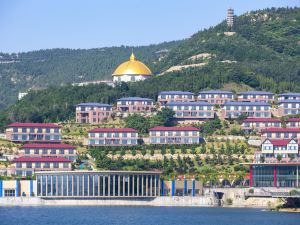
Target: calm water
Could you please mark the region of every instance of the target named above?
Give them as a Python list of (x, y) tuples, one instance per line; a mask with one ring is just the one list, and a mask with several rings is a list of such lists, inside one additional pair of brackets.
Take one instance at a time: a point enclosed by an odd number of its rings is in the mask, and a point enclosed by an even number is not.
[(147, 225), (191, 225), (195, 224), (208, 225), (296, 225), (300, 225), (300, 214), (292, 213), (281, 213), (265, 211), (258, 209), (216, 208), (178, 208), (156, 207), (0, 207), (0, 225), (56, 225), (60, 224), (67, 225), (136, 225), (144, 224)]

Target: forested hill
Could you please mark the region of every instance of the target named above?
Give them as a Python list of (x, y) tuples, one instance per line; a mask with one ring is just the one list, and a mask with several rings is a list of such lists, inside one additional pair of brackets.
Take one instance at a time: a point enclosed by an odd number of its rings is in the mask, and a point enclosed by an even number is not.
[[(53, 87), (43, 91), (33, 91), (23, 99), (0, 115), (0, 123), (4, 125), (12, 121), (59, 121), (74, 119), (74, 108), (75, 104), (86, 101), (93, 101), (109, 103), (114, 103), (117, 98), (124, 96), (136, 96), (156, 98), (158, 92), (164, 90), (188, 90), (196, 93), (201, 90), (212, 88), (222, 88), (230, 90), (246, 89), (267, 90), (277, 93), (287, 91), (300, 91), (300, 8), (284, 8), (276, 9), (272, 8), (244, 14), (234, 19), (236, 23), (234, 29), (235, 33), (226, 33), (228, 30), (225, 21), (214, 27), (198, 32), (191, 37), (180, 42), (169, 44), (170, 50), (164, 57), (156, 58), (152, 64), (142, 53), (137, 53), (144, 62), (149, 64), (152, 70), (159, 75), (141, 82), (129, 84), (122, 84), (116, 88), (112, 88), (105, 85), (94, 85), (83, 87)], [(124, 60), (132, 49), (128, 49), (124, 56)], [(185, 68), (180, 70), (181, 66)]]
[(118, 47), (97, 48), (85, 50), (65, 49), (55, 49), (43, 50), (14, 54), (8, 54), (0, 53), (0, 109), (14, 103), (17, 99), (19, 91), (26, 91), (30, 88), (39, 89), (51, 86), (55, 86), (64, 85), (70, 83), (96, 80), (111, 79), (111, 75), (116, 66), (122, 62), (128, 59), (133, 50), (138, 58), (148, 64), (151, 68), (153, 63), (160, 57), (164, 56), (168, 50), (178, 45), (182, 41), (172, 41), (154, 45), (135, 47), (124, 46)]

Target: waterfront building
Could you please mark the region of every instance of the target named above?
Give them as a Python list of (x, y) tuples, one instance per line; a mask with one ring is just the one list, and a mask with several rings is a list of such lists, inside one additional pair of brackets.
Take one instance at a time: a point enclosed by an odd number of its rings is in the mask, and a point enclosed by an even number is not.
[(153, 75), (150, 69), (143, 63), (137, 60), (134, 54), (132, 53), (129, 60), (119, 65), (113, 73), (112, 75), (114, 83), (115, 82), (134, 82), (144, 80), (152, 76)]
[(61, 126), (53, 123), (22, 123), (16, 122), (18, 123), (13, 123), (7, 126), (6, 131), (6, 138), (11, 141), (16, 142), (60, 142), (61, 140)]
[(36, 174), (37, 180), (37, 196), (44, 198), (57, 198), (61, 197), (70, 198), (149, 198), (154, 198), (160, 195), (160, 176), (161, 172), (131, 171), (73, 171), (71, 172), (40, 172)]
[(170, 127), (159, 126), (149, 129), (149, 140), (150, 144), (199, 144), (200, 140), (200, 138), (199, 129), (194, 127), (189, 126), (181, 127)]
[(278, 97), (278, 101), (293, 100), (300, 100), (300, 93), (282, 93), (284, 94), (279, 94)]
[(289, 118), (288, 120), (287, 118), (286, 127), (291, 127), (292, 129), (292, 127), (296, 128), (300, 128), (300, 118)]
[(67, 144), (59, 144), (53, 143), (49, 144), (45, 143), (26, 143), (20, 148), (18, 156), (21, 157), (50, 157), (54, 156), (59, 157), (64, 157), (73, 161), (77, 158), (76, 149), (74, 146)]
[(158, 94), (158, 100), (157, 100), (160, 104), (160, 105), (164, 106), (168, 103), (173, 102), (188, 102), (195, 101), (194, 94), (194, 93), (186, 91), (163, 91)]
[(283, 100), (285, 101), (280, 101), (278, 105), (278, 112), (279, 116), (283, 116), (292, 115), (300, 114), (300, 100)]
[(288, 187), (298, 188), (300, 179), (299, 180), (300, 168), (300, 161), (282, 162), (277, 161), (273, 162), (264, 163), (258, 162), (249, 163), (250, 167), (250, 187), (275, 187), (279, 188)]
[(154, 105), (153, 100), (148, 98), (132, 97), (127, 97), (125, 98), (121, 98), (117, 100), (117, 111), (121, 112), (122, 113), (148, 113), (153, 111), (154, 109)]
[(241, 126), (243, 128), (241, 129), (245, 131), (248, 133), (252, 131), (253, 130), (260, 132), (261, 130), (262, 129), (270, 127), (280, 127), (282, 126), (281, 121), (280, 119), (270, 118), (246, 118), (243, 122)]
[(111, 117), (112, 113), (112, 106), (108, 104), (96, 103), (81, 103), (76, 106), (76, 122), (79, 123), (85, 123), (96, 124), (101, 123), (104, 119), (108, 119)]
[(237, 97), (238, 101), (249, 102), (273, 102), (274, 100), (274, 94), (270, 92), (258, 91), (246, 91), (244, 92), (239, 92), (237, 95)]
[(16, 175), (24, 177), (34, 175), (36, 171), (59, 171), (64, 170), (68, 171), (71, 170), (71, 163), (72, 161), (66, 158), (62, 157), (21, 157), (14, 159), (12, 162), (11, 172)]
[(93, 146), (120, 146), (137, 145), (138, 143), (138, 131), (132, 128), (97, 128), (90, 130), (88, 133), (88, 145)]
[(233, 119), (237, 118), (241, 115), (245, 115), (249, 117), (262, 118), (271, 118), (271, 108), (270, 104), (263, 102), (227, 102), (223, 105), (221, 113), (221, 117), (227, 119)]
[(263, 140), (267, 138), (272, 139), (295, 139), (299, 140), (300, 138), (300, 128), (266, 128), (261, 130), (262, 138)]
[[(264, 156), (264, 157), (266, 161), (275, 160), (279, 154), (284, 159), (290, 157), (291, 155), (295, 158), (299, 157), (298, 156), (299, 150), (299, 145), (296, 139), (270, 139), (266, 138), (262, 143), (261, 151), (259, 156)], [(254, 157), (257, 158), (259, 157)]]
[(215, 106), (210, 103), (206, 102), (171, 102), (166, 105), (166, 107), (172, 109), (175, 113), (174, 118), (178, 123), (183, 122), (181, 123), (190, 122), (199, 122), (197, 121), (202, 120), (213, 119), (215, 116), (214, 107)]
[(36, 181), (34, 180), (1, 180), (0, 178), (0, 197), (19, 197), (21, 196), (32, 197), (36, 195)]
[(229, 91), (215, 90), (210, 90), (206, 91), (203, 91), (199, 92), (197, 101), (206, 101), (212, 104), (218, 105), (222, 105), (227, 102), (232, 101), (234, 101), (234, 95), (233, 93)]

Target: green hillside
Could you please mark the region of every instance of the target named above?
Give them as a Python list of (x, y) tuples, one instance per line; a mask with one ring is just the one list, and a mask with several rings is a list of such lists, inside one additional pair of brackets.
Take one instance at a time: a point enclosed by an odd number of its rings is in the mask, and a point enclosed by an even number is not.
[[(110, 103), (114, 103), (116, 99), (122, 96), (137, 96), (155, 98), (158, 92), (164, 90), (186, 90), (197, 92), (204, 89), (215, 88), (237, 89), (233, 88), (239, 85), (243, 88), (272, 91), (276, 93), (287, 91), (300, 91), (300, 8), (284, 8), (276, 9), (272, 8), (244, 14), (236, 18), (236, 24), (234, 28), (235, 34), (230, 36), (226, 35), (227, 29), (225, 21), (214, 27), (198, 32), (188, 39), (170, 44), (165, 43), (171, 50), (158, 60), (156, 54), (147, 52), (144, 46), (145, 53), (135, 50), (140, 59), (150, 66), (155, 74), (162, 74), (144, 81), (130, 84), (122, 84), (116, 88), (112, 88), (105, 85), (94, 85), (83, 87), (54, 87), (41, 91), (32, 91), (30, 94), (0, 115), (0, 123), (3, 125), (11, 121), (58, 121), (74, 119), (74, 104), (86, 101), (94, 101)], [(186, 65), (199, 65), (180, 70), (164, 73), (169, 67)], [(131, 49), (127, 49), (121, 58), (112, 62), (111, 69), (120, 62), (127, 58)], [(166, 47), (156, 46), (155, 52)], [(76, 71), (77, 67), (70, 69)], [(61, 80), (60, 83), (68, 83)], [(195, 57), (200, 54), (200, 57)]]
[(56, 49), (35, 51), (16, 54), (8, 54), (0, 53), (0, 109), (12, 104), (16, 101), (19, 91), (26, 91), (30, 88), (39, 89), (51, 86), (62, 86), (70, 83), (97, 80), (110, 79), (113, 71), (118, 64), (128, 59), (133, 50), (137, 57), (152, 67), (152, 63), (165, 54), (166, 51), (178, 45), (181, 41), (172, 41), (154, 45), (135, 47), (126, 46), (90, 49), (86, 50), (64, 49)]

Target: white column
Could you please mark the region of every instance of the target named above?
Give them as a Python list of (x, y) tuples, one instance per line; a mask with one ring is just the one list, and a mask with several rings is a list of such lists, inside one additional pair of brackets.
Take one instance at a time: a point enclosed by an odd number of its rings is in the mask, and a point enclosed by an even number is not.
[(155, 176), (154, 183), (155, 181), (154, 186), (154, 193), (156, 197), (157, 195), (157, 177), (155, 174)]
[(110, 196), (110, 187), (111, 181), (111, 177), (112, 176), (108, 175), (108, 196)]
[(55, 176), (56, 182), (56, 192), (57, 194), (56, 195), (58, 196), (58, 176)]
[(146, 196), (148, 196), (148, 175), (146, 175)]
[(95, 196), (95, 175), (93, 175), (93, 186), (92, 190), (93, 190), (92, 196)]
[(103, 196), (105, 196), (105, 176), (103, 176)]
[(48, 174), (46, 177), (46, 196), (48, 196)]
[(99, 174), (98, 179), (98, 196), (102, 196), (100, 194), (100, 178), (101, 178)]
[(133, 175), (132, 178), (132, 196), (135, 196), (135, 175)]
[(128, 187), (128, 191), (127, 196), (130, 196), (130, 176), (128, 176), (128, 181), (127, 185)]
[(85, 185), (84, 187), (85, 176), (83, 174), (82, 179), (82, 196), (84, 196), (84, 195)]
[(113, 175), (113, 196), (115, 196), (115, 176), (117, 175)]
[(151, 174), (150, 181), (150, 196), (152, 196), (153, 190), (153, 177)]
[(53, 196), (53, 176), (51, 176), (51, 196)]
[(74, 176), (72, 176), (72, 196), (74, 196)]
[(140, 175), (137, 175), (137, 196), (139, 196), (139, 188), (140, 180), (139, 182)]
[(118, 196), (120, 196), (120, 175), (118, 175)]
[(68, 196), (69, 192), (69, 184), (68, 179), (69, 181), (69, 175), (67, 175), (66, 183), (67, 185), (67, 189), (66, 193), (67, 191), (66, 196)]
[(79, 177), (77, 177), (77, 183), (76, 194), (78, 197), (79, 193)]
[(296, 166), (296, 187), (299, 187), (299, 175), (298, 166)]
[(123, 196), (125, 196), (125, 176), (123, 174)]
[(144, 196), (144, 175), (142, 175), (142, 196)]
[(90, 196), (90, 186), (89, 188), (90, 181), (90, 177), (88, 174), (87, 179), (87, 188), (86, 186), (87, 190), (87, 193), (88, 191), (87, 196)]

